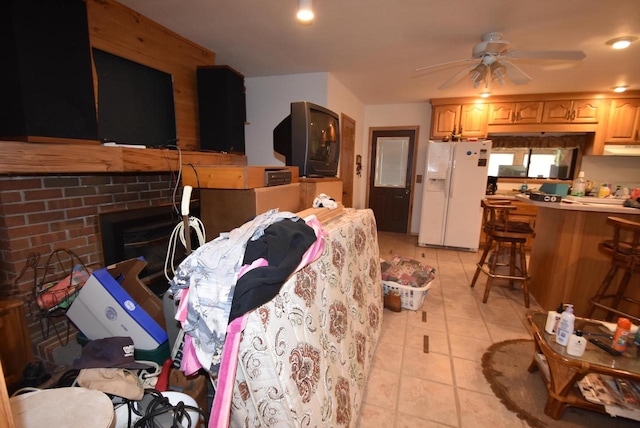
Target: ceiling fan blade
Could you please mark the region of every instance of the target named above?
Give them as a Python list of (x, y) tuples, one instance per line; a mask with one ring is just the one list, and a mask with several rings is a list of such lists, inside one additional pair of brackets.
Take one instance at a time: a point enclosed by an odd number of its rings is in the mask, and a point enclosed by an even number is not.
[(415, 71), (417, 72), (435, 68), (444, 66), (448, 65), (464, 63), (473, 61), (476, 62), (479, 60), (476, 58), (468, 58), (466, 59), (458, 60), (441, 63), (429, 66), (418, 68)]
[(521, 69), (514, 64), (508, 61), (504, 60), (500, 62), (506, 67), (507, 71), (507, 77), (516, 85), (522, 85), (527, 83), (532, 80), (532, 77), (530, 76)]
[(474, 64), (464, 67), (464, 68), (442, 84), (436, 89), (441, 90), (446, 89), (452, 86), (456, 83), (464, 76), (468, 74), (471, 69), (476, 65)]
[(578, 61), (584, 59), (586, 56), (583, 51), (511, 51), (504, 54), (503, 56), (510, 59), (530, 59), (553, 60), (557, 60)]

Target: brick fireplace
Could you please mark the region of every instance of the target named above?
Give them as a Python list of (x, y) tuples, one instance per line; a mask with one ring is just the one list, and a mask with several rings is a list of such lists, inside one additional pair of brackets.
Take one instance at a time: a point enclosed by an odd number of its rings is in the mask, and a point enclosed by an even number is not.
[(15, 284), (15, 280), (25, 265), (30, 254), (39, 254), (42, 263), (52, 251), (62, 248), (72, 250), (89, 268), (96, 269), (105, 266), (100, 234), (99, 214), (171, 204), (175, 185), (175, 176), (169, 173), (147, 174), (12, 176), (0, 176), (0, 297), (22, 300), (25, 304), (28, 324), (35, 356), (53, 364), (53, 350), (61, 345), (54, 333), (44, 339), (37, 316), (37, 308), (33, 295), (34, 276), (28, 272)]

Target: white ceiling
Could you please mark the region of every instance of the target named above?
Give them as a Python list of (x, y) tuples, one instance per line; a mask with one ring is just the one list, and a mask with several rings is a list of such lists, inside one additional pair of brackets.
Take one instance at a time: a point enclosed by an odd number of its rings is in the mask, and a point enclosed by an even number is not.
[(414, 72), (420, 67), (471, 57), (471, 50), (484, 33), (495, 31), (503, 33), (512, 50), (583, 50), (587, 58), (577, 63), (518, 61), (517, 65), (534, 78), (529, 84), (518, 86), (508, 83), (490, 86), (493, 94), (505, 94), (592, 91), (609, 91), (617, 84), (630, 85), (631, 89), (640, 89), (640, 40), (624, 51), (614, 51), (605, 44), (607, 40), (624, 35), (640, 36), (640, 0), (388, 0), (313, 0), (316, 21), (311, 26), (300, 26), (295, 19), (297, 0), (119, 0), (120, 2), (217, 54), (215, 63), (229, 65), (249, 77), (318, 72), (330, 72), (366, 105), (420, 102), (433, 98), (477, 95), (481, 88), (475, 89), (467, 78), (447, 90), (436, 90), (441, 84), (465, 66), (461, 64), (421, 73)]

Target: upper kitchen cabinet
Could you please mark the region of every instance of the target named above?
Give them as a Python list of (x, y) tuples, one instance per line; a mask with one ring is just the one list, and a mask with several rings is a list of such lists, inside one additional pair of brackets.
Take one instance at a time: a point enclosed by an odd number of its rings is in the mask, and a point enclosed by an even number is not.
[(606, 142), (613, 143), (640, 143), (640, 99), (614, 99), (612, 101), (605, 139)]
[(543, 110), (544, 102), (533, 101), (531, 102), (518, 102), (496, 103), (491, 104), (489, 111), (489, 117), (488, 121), (489, 125), (529, 124), (537, 124), (542, 122)]
[(431, 139), (442, 139), (446, 137), (450, 137), (453, 131), (459, 132), (462, 128), (462, 136), (466, 138), (482, 138), (486, 136), (487, 132), (487, 117), (488, 109), (486, 104), (476, 103), (478, 104), (460, 104), (438, 105), (434, 106), (432, 117), (431, 134)]
[(601, 104), (601, 100), (559, 100), (557, 101), (546, 101), (544, 104), (544, 110), (542, 119), (543, 123), (598, 123)]

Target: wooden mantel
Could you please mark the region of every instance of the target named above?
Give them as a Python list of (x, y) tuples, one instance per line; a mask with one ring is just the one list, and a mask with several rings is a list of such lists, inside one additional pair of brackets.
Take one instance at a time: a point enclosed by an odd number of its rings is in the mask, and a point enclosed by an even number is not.
[(246, 155), (195, 151), (148, 148), (143, 149), (120, 147), (106, 147), (101, 145), (71, 144), (43, 144), (6, 141), (0, 141), (0, 174), (54, 174), (77, 173), (142, 173), (178, 171), (181, 162), (184, 167), (192, 165), (247, 165)]

